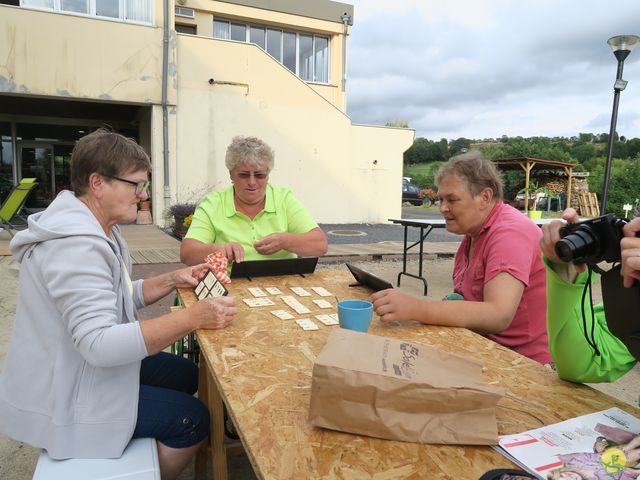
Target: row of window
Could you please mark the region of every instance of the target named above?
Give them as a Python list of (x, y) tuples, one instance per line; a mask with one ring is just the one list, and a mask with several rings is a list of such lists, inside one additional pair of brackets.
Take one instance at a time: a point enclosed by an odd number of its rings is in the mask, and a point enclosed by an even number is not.
[(83, 14), (150, 24), (152, 20), (152, 5), (151, 0), (21, 0), (21, 6), (43, 9), (48, 9), (60, 12), (65, 12), (77, 14)]
[(214, 38), (235, 40), (245, 42), (254, 43), (264, 50), (303, 80), (322, 83), (328, 83), (329, 75), (329, 41), (328, 37), (305, 33), (289, 31), (258, 25), (215, 19), (214, 24)]
[[(265, 26), (214, 19), (214, 38), (225, 39), (254, 43), (264, 50), (303, 80), (312, 82), (329, 83), (329, 37), (300, 32), (288, 31)], [(152, 0), (21, 0), (21, 6), (41, 9), (111, 18), (143, 23), (152, 23)], [(176, 25), (177, 32), (195, 34), (195, 26)], [(180, 11), (176, 8), (177, 16), (187, 16), (184, 12)], [(182, 9), (189, 14), (191, 9)]]

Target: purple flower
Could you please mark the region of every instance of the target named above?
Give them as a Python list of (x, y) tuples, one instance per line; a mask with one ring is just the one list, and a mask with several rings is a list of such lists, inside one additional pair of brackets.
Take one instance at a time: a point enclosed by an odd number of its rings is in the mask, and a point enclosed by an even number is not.
[(179, 203), (170, 205), (169, 210), (172, 214), (176, 216), (185, 217), (189, 215), (194, 213), (197, 206), (197, 204), (193, 203)]

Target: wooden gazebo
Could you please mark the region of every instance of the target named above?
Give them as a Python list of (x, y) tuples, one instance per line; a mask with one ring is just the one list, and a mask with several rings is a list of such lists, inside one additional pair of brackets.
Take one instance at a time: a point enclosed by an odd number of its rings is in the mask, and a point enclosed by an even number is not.
[(530, 173), (532, 169), (560, 170), (564, 171), (568, 179), (566, 197), (566, 205), (570, 207), (571, 203), (572, 171), (576, 164), (552, 160), (548, 160), (529, 157), (511, 157), (492, 160), (500, 170), (516, 170), (520, 168), (525, 172), (525, 201), (524, 203), (525, 211), (528, 211), (529, 197), (529, 193)]

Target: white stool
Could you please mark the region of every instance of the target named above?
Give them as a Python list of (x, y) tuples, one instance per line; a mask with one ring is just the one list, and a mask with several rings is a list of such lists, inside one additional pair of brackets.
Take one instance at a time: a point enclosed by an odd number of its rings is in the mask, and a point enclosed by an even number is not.
[(149, 438), (132, 439), (120, 458), (114, 459), (76, 459), (54, 460), (49, 457), (44, 449), (38, 460), (32, 480), (72, 480), (76, 479), (89, 480), (107, 480), (111, 479), (142, 480), (160, 480), (160, 471), (156, 443), (155, 439)]

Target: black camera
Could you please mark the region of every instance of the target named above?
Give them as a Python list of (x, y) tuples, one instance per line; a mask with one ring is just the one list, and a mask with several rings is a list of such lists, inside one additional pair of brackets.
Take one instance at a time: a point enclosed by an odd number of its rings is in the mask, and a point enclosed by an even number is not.
[(623, 228), (628, 220), (619, 218), (612, 214), (602, 216), (580, 222), (570, 223), (560, 229), (561, 240), (556, 243), (555, 250), (558, 257), (565, 262), (596, 264), (603, 261), (610, 262), (620, 261), (621, 257), (620, 241), (623, 237)]

